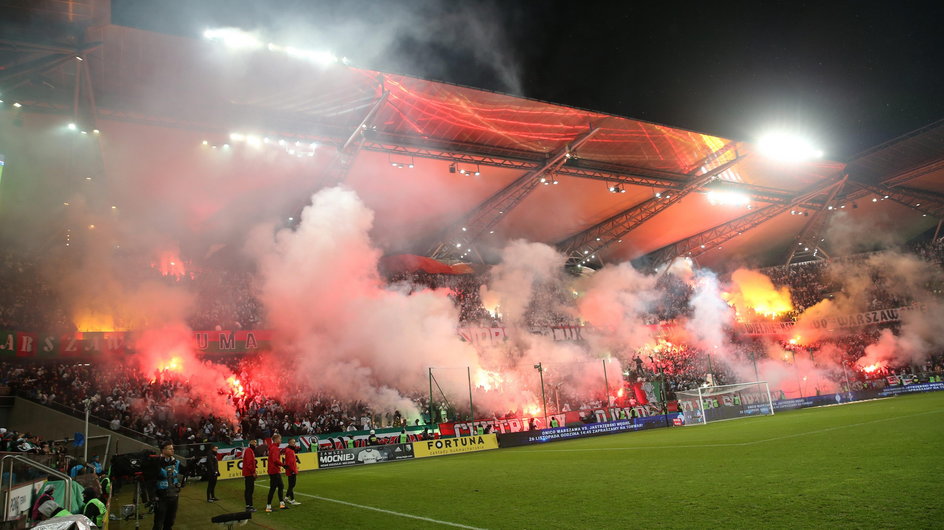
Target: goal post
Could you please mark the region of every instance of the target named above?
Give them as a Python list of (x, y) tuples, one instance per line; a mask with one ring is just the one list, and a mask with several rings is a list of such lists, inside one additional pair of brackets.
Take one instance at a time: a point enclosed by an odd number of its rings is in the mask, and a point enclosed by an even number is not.
[(757, 415), (773, 415), (774, 411), (768, 383), (763, 381), (715, 386), (704, 386), (692, 390), (676, 392), (684, 420), (685, 425), (705, 424), (711, 421), (717, 421)]

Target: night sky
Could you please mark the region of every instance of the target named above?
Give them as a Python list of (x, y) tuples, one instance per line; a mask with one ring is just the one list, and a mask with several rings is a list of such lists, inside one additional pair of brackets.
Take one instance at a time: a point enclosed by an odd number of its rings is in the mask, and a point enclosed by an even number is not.
[(322, 2), (295, 0), (256, 2), (245, 0), (161, 0), (113, 0), (112, 19), (116, 24), (197, 37), (204, 28), (224, 25), (262, 31), (269, 40), (310, 48), (328, 48), (359, 66), (492, 90), (749, 141), (773, 126), (800, 131), (816, 139), (829, 159), (845, 161), (857, 153), (944, 117), (944, 2), (780, 2), (676, 3), (626, 2), (619, 8), (605, 2), (397, 0)]

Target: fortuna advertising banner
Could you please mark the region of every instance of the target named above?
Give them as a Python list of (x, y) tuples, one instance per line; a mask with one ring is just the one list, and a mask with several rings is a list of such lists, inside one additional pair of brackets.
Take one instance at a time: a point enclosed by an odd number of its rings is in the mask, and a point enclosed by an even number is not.
[(419, 458), (467, 453), (499, 448), (496, 434), (487, 434), (485, 435), (463, 436), (455, 438), (446, 438), (417, 442), (413, 443), (415, 457)]
[[(219, 462), (220, 475), (218, 479), (222, 480), (238, 478), (242, 477), (242, 458), (238, 459), (224, 459)], [(318, 469), (318, 459), (316, 453), (296, 453), (296, 457), (299, 472)], [(257, 477), (264, 477), (266, 474), (268, 456), (256, 457), (256, 463)]]

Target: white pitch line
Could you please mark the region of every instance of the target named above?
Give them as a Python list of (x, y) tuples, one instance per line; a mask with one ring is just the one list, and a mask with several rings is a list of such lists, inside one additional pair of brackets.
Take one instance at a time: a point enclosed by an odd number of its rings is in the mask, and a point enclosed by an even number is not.
[[(323, 497), (296, 491), (295, 494), (315, 499), (349, 506), (364, 509), (407, 518), (415, 519), (437, 524), (448, 526), (468, 529), (473, 530), (485, 530), (478, 527), (469, 526), (451, 522), (445, 521), (409, 514), (389, 510), (340, 500)], [(268, 489), (268, 485), (259, 485), (262, 487)]]
[(734, 443), (704, 444), (649, 446), (617, 447), (602, 448), (548, 449), (535, 449), (531, 452), (579, 452), (625, 450), (668, 449), (691, 448), (728, 447), (740, 447), (754, 445), (768, 442), (817, 434), (848, 428), (920, 416), (942, 412), (944, 409), (938, 409), (909, 415), (886, 418), (851, 424), (843, 425), (805, 432), (746, 442)]

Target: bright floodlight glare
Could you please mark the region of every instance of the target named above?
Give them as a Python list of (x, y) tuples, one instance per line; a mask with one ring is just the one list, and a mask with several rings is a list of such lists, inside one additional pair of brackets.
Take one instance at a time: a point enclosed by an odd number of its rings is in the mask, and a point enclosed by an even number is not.
[(723, 191), (716, 191), (715, 190), (707, 192), (707, 197), (710, 204), (715, 205), (725, 205), (742, 206), (748, 204), (750, 201), (750, 197), (742, 193)]
[(793, 134), (779, 131), (765, 134), (760, 139), (757, 145), (762, 154), (773, 159), (785, 162), (800, 162), (815, 158), (823, 157), (823, 151), (815, 148), (811, 141)]
[(262, 47), (263, 43), (252, 34), (237, 28), (216, 28), (214, 29), (208, 29), (204, 31), (203, 36), (208, 40), (221, 42), (226, 46), (235, 49), (257, 49)]
[(269, 49), (275, 51), (281, 50), (291, 57), (310, 61), (325, 67), (336, 63), (339, 61), (338, 57), (329, 51), (308, 50), (296, 48), (289, 46), (282, 48), (270, 44)]

